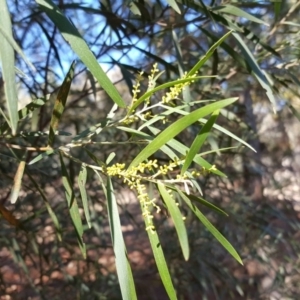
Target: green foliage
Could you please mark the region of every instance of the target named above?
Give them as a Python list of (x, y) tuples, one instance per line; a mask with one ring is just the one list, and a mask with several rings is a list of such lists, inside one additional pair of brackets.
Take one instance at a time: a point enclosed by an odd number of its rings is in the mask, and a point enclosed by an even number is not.
[[(10, 43), (10, 39), (13, 40), (12, 34), (12, 30), (11, 21), (6, 1), (2, 0), (0, 3), (1, 7), (1, 11), (0, 26), (1, 29), (0, 36), (2, 43), (0, 53), (0, 57), (2, 68), (3, 76), (6, 99), (7, 107), (9, 115), (9, 119), (7, 119), (12, 129), (12, 133), (15, 134), (17, 130), (18, 114), (18, 101), (16, 85), (15, 78), (15, 61), (13, 48)], [(3, 116), (6, 115), (2, 112)]]
[[(140, 209), (139, 216), (143, 221), (158, 272), (169, 299), (177, 299), (180, 287), (164, 239), (161, 221), (170, 219), (184, 259), (193, 259), (194, 239), (187, 218), (197, 217), (205, 228), (204, 235), (209, 232), (239, 264), (243, 265), (239, 246), (236, 250), (228, 240), (235, 242), (236, 236), (210, 221), (210, 210), (224, 216), (229, 215), (203, 194), (202, 184), (213, 178), (218, 182), (226, 178), (225, 171), (216, 167), (222, 151), (236, 150), (238, 156), (242, 153), (241, 149), (245, 146), (254, 151), (253, 143), (245, 142), (248, 137), (257, 134), (232, 110), (238, 108), (236, 95), (233, 91), (245, 88), (244, 82), (255, 81), (256, 87), (263, 90), (276, 110), (276, 94), (283, 87), (299, 83), (294, 73), (283, 66), (275, 67), (284, 73), (283, 79), (263, 66), (268, 63), (270, 57), (280, 57), (288, 46), (278, 43), (272, 48), (266, 40), (255, 34), (257, 27), (269, 24), (238, 5), (228, 4), (210, 7), (201, 1), (167, 1), (169, 6), (161, 8), (161, 16), (157, 13), (161, 4), (152, 2), (151, 13), (148, 5), (141, 2), (131, 2), (130, 9), (138, 17), (126, 20), (115, 13), (110, 2), (102, 3), (101, 9), (88, 7), (75, 3), (55, 5), (52, 1), (35, 0), (38, 6), (36, 14), (41, 18), (44, 11), (54, 25), (53, 35), (43, 29), (58, 66), (62, 66), (56, 34), (57, 29), (69, 48), (77, 55), (83, 64), (72, 61), (68, 62), (69, 69), (63, 79), (49, 76), (49, 53), (43, 85), (35, 83), (39, 88), (35, 96), (22, 109), (18, 109), (16, 74), (14, 51), (18, 52), (28, 65), (33, 67), (13, 37), (11, 21), (6, 2), (2, 0), (0, 26), (0, 36), (3, 46), (0, 51), (6, 108), (1, 109), (3, 121), (0, 125), (1, 144), (8, 150), (2, 154), (17, 165), (14, 176), (7, 175), (12, 184), (8, 198), (12, 206), (22, 209), (22, 203), (18, 200), (23, 189), (33, 190), (42, 200), (42, 204), (30, 216), (24, 212), (20, 221), (0, 203), (0, 211), (4, 219), (19, 230), (23, 230), (31, 243), (36, 255), (42, 256), (38, 244), (38, 229), (32, 229), (39, 217), (47, 222), (44, 212), (49, 215), (56, 235), (55, 252), (60, 244), (73, 249), (77, 260), (81, 259), (74, 249), (78, 246), (83, 259), (89, 259), (89, 250), (99, 246), (90, 241), (86, 242), (88, 234), (100, 236), (104, 227), (91, 195), (91, 191), (103, 192), (105, 200), (95, 200), (104, 205), (108, 222), (120, 290), (123, 299), (137, 299), (136, 280), (128, 254), (124, 226), (123, 212), (119, 206), (118, 191), (119, 187), (131, 189), (135, 193)], [(110, 42), (116, 37), (120, 43), (115, 47), (125, 55), (127, 48), (133, 48), (152, 61), (138, 66), (127, 65), (111, 57), (111, 62), (119, 66), (127, 86), (132, 87), (130, 100), (125, 100), (99, 64), (94, 45), (90, 45), (81, 28), (73, 23), (67, 16), (67, 9), (81, 10), (89, 14), (96, 13), (105, 18), (106, 24), (101, 33), (111, 31)], [(47, 172), (53, 170), (64, 191), (65, 204), (58, 204), (46, 195), (47, 184), (35, 175), (36, 170)], [(97, 95), (100, 85), (111, 101), (103, 107), (102, 115), (94, 121), (85, 110), (89, 94)], [(79, 100), (70, 101), (79, 91), (71, 90), (76, 77), (76, 67), (90, 70), (89, 81), (91, 87), (82, 105)], [(10, 252), (29, 279), (29, 273), (19, 240), (3, 238)], [(160, 44), (168, 36), (175, 45), (175, 62), (170, 63), (163, 55)], [(188, 23), (189, 14), (196, 15), (194, 26), (203, 33), (198, 42), (192, 39), (183, 29)], [(214, 81), (219, 87), (230, 81), (230, 73), (242, 75), (227, 93), (214, 93)], [(142, 39), (143, 35), (149, 37), (154, 48), (142, 49), (133, 39)], [(151, 26), (161, 26), (161, 32), (153, 35), (143, 31), (152, 21)], [(183, 42), (188, 36), (197, 51), (184, 49)], [(200, 14), (211, 26), (204, 27), (196, 21)], [(275, 19), (279, 20), (281, 5), (274, 4)], [(160, 19), (166, 12), (171, 25), (164, 26)], [(213, 253), (210, 258), (211, 264), (218, 263), (220, 255)], [(81, 282), (80, 295), (88, 294), (89, 289)], [(288, 104), (289, 109), (299, 120), (299, 114), (292, 104)], [(284, 19), (274, 27), (284, 25), (295, 26)], [(75, 248), (70, 232), (75, 233), (77, 246)], [(42, 21), (33, 18), (41, 28), (45, 28)], [(72, 229), (64, 227), (69, 219), (72, 224)], [(223, 29), (218, 32), (212, 29), (215, 24)], [(136, 73), (136, 81), (132, 84), (132, 73)], [(183, 26), (177, 14), (186, 22)], [(110, 277), (107, 282), (114, 286)], [(254, 47), (260, 50), (255, 54)], [(207, 89), (209, 97), (205, 98)], [(42, 295), (37, 288), (36, 293)]]
[[(95, 165), (81, 161), (70, 153), (72, 148), (85, 147), (92, 143), (90, 131), (84, 134), (79, 134), (80, 140), (74, 138), (72, 142), (53, 149), (55, 133), (64, 110), (74, 68), (73, 63), (58, 93), (51, 118), (48, 145), (43, 151), (48, 154), (59, 150), (63, 184), (71, 218), (78, 238), (78, 244), (85, 258), (86, 250), (83, 240), (83, 228), (73, 185), (65, 165), (63, 157), (67, 158), (81, 164), (81, 170), (78, 176), (80, 191), (87, 223), (91, 227), (86, 188), (87, 168), (91, 169), (105, 177), (106, 186), (101, 178), (101, 183), (107, 197), (108, 209), (113, 246), (116, 257), (116, 265), (122, 293), (124, 299), (132, 299), (136, 298), (131, 269), (126, 254), (121, 228), (121, 223), (113, 190), (113, 184), (111, 178), (115, 177), (119, 178), (132, 189), (136, 191), (141, 207), (141, 211), (144, 218), (146, 227), (158, 269), (170, 299), (177, 299), (166, 264), (164, 256), (153, 221), (153, 209), (161, 210), (160, 205), (155, 198), (150, 198), (147, 189), (147, 183), (154, 183), (158, 186), (158, 190), (174, 223), (185, 259), (189, 259), (189, 249), (187, 233), (181, 212), (167, 185), (181, 186), (188, 192), (188, 184), (192, 187), (201, 173), (201, 169), (210, 172), (200, 162), (199, 169), (189, 167), (197, 154), (201, 155), (200, 149), (207, 137), (215, 121), (219, 110), (234, 102), (236, 98), (219, 101), (209, 104), (195, 110), (180, 118), (176, 122), (169, 126), (152, 140), (148, 139), (140, 140), (138, 144), (142, 141), (148, 145), (135, 157), (126, 170), (126, 162), (121, 161), (110, 165), (110, 161)], [(142, 130), (146, 130), (149, 125), (149, 119), (156, 118), (150, 125), (154, 128), (160, 128), (162, 122), (166, 123), (172, 116), (172, 112), (160, 120), (151, 114), (154, 108), (162, 108), (161, 114), (174, 105), (174, 101), (184, 88), (199, 78), (193, 75), (203, 63), (203, 58), (183, 80), (174, 81), (170, 84), (159, 86), (147, 92), (146, 96), (137, 99), (136, 97), (139, 92), (139, 82), (134, 86), (132, 102), (129, 106), (127, 115), (119, 120), (113, 120), (107, 117), (107, 123), (101, 125), (101, 131), (96, 132), (95, 136), (107, 128), (117, 128), (123, 124), (130, 128), (133, 123), (140, 122), (148, 124)], [(149, 157), (154, 155), (171, 140), (194, 123), (212, 113), (211, 119), (205, 124), (186, 155), (179, 157), (174, 153), (178, 151), (176, 144), (168, 146), (173, 150), (169, 153), (164, 151), (169, 157), (170, 162), (163, 165), (159, 163), (158, 159), (148, 160)], [(228, 251), (241, 263), (241, 259), (229, 243), (208, 221), (195, 207), (195, 213)], [(162, 102), (154, 103), (151, 100), (155, 92), (167, 87), (172, 89), (162, 97)], [(159, 71), (155, 65), (149, 78), (150, 83), (155, 84), (154, 74)], [(217, 47), (216, 46), (214, 46), (205, 57), (205, 61)], [(170, 172), (179, 171), (177, 177), (173, 178)], [(144, 102), (144, 106), (141, 110), (137, 107)], [(134, 142), (133, 136), (126, 142)], [(186, 202), (188, 197), (181, 193)], [(183, 164), (183, 168), (180, 175), (180, 168)], [(192, 210), (191, 202), (187, 202)], [(36, 159), (30, 163), (37, 163)], [(101, 148), (101, 142), (97, 143)], [(220, 44), (219, 40), (216, 45)]]

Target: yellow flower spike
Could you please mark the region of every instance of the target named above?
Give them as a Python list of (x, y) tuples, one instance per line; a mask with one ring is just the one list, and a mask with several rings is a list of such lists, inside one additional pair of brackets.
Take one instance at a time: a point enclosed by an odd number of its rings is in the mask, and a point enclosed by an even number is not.
[[(162, 98), (162, 102), (165, 104), (166, 104), (172, 100), (178, 97), (178, 96), (182, 91), (184, 88), (184, 87), (188, 86), (195, 81), (193, 80), (183, 83), (180, 83), (170, 88), (170, 91), (165, 94)], [(187, 78), (187, 73), (186, 73), (179, 79), (178, 80)], [(195, 75), (190, 76), (190, 78), (193, 78), (197, 76), (197, 74), (193, 74)]]
[(137, 101), (138, 97), (139, 92), (140, 94), (140, 88), (139, 90), (141, 79), (142, 81), (142, 76), (144, 72), (142, 71), (137, 75), (136, 79), (136, 83), (133, 85), (132, 94), (133, 94), (132, 99), (132, 104)]
[[(152, 220), (154, 217), (151, 211), (154, 207), (156, 209), (156, 213), (159, 213), (161, 210), (159, 206), (155, 203), (156, 199), (150, 199), (145, 185), (140, 182), (143, 180), (143, 175), (145, 171), (159, 168), (156, 160), (149, 160), (149, 161), (141, 163), (137, 166), (128, 170), (125, 170), (125, 164), (117, 163), (105, 169), (106, 174), (110, 176), (116, 176), (123, 179), (123, 182), (128, 185), (129, 188), (137, 191), (137, 197), (141, 205), (143, 211), (142, 215), (147, 225), (147, 231), (152, 231), (150, 232), (155, 233), (155, 228), (152, 223)], [(167, 173), (169, 165), (160, 166), (163, 172)]]

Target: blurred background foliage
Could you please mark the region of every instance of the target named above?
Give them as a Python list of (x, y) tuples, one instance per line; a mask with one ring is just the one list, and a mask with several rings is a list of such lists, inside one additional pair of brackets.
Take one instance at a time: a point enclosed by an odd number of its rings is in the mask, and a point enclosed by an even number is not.
[[(243, 259), (244, 267), (237, 264), (191, 214), (186, 211), (191, 257), (187, 263), (183, 260), (174, 228), (165, 216), (157, 217), (158, 228), (179, 299), (297, 299), (300, 293), (299, 220), (300, 201), (299, 194), (300, 162), (299, 99), (299, 27), (300, 1), (194, 1), (190, 0), (166, 1), (61, 1), (54, 1), (82, 35), (124, 99), (128, 104), (134, 78), (142, 69), (146, 78), (155, 62), (163, 73), (159, 80), (160, 84), (175, 79), (190, 70), (211, 45), (229, 30), (234, 30), (238, 37), (231, 35), (201, 69), (201, 75), (218, 75), (213, 79), (202, 80), (186, 89), (182, 96), (185, 101), (219, 99), (238, 96), (239, 102), (222, 111), (218, 123), (251, 144), (258, 151), (254, 154), (242, 147), (220, 153), (208, 153), (205, 158), (226, 174), (228, 178), (217, 177), (210, 174), (198, 180), (205, 198), (225, 210), (229, 218), (204, 209), (211, 222), (233, 243)], [(87, 260), (82, 259), (71, 223), (60, 178), (59, 161), (49, 157), (28, 168), (24, 176), (19, 200), (13, 205), (8, 201), (17, 164), (1, 139), (0, 162), (0, 203), (2, 216), (13, 214), (14, 218), (6, 217), (0, 218), (0, 299), (121, 299), (116, 273), (105, 205), (105, 198), (92, 173), (88, 173), (88, 193), (92, 222), (91, 230), (85, 225), (84, 240), (87, 246)], [(77, 58), (48, 17), (34, 1), (17, 1), (7, 0), (15, 40), (36, 69), (29, 68), (20, 55), (16, 55), (17, 78), (19, 87), (19, 106), (22, 107), (32, 99), (47, 97), (57, 91), (73, 60)], [(134, 194), (120, 183), (116, 188), (122, 221), (122, 226), (136, 284), (138, 299), (168, 299), (157, 274)], [(78, 62), (65, 112), (59, 129), (76, 134), (104, 119), (113, 103), (82, 63)], [(29, 122), (22, 122), (20, 130), (48, 130), (53, 103), (50, 99)], [(90, 148), (94, 155), (104, 161), (112, 151), (129, 162), (135, 154), (135, 148), (110, 147)], [(206, 143), (206, 150), (236, 146), (236, 141), (214, 130)], [(63, 241), (58, 239), (45, 205), (48, 200), (62, 227)], [(110, 130), (101, 135), (103, 140), (125, 140), (127, 133)], [(177, 137), (185, 144), (190, 144), (199, 130), (198, 125), (192, 125), (187, 134)], [(67, 165), (72, 182), (76, 182), (80, 166), (69, 161)], [(27, 138), (33, 146), (45, 144), (44, 137)], [(4, 109), (3, 82), (1, 78), (1, 108)], [(268, 79), (265, 86), (259, 79), (261, 73)], [(29, 176), (33, 176), (40, 186), (40, 193)], [(26, 231), (15, 228), (18, 219)], [(84, 159), (84, 153), (78, 150), (77, 157)], [(59, 137), (64, 143), (69, 137)]]

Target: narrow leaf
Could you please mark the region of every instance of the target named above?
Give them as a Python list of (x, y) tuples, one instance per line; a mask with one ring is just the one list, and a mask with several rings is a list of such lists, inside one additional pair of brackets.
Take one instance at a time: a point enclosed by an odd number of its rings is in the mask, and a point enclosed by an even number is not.
[(187, 77), (188, 77), (195, 74), (204, 64), (212, 55), (217, 48), (232, 32), (233, 31), (230, 31), (227, 33), (221, 38), (212, 46), (211, 47), (204, 56), (205, 57), (202, 57), (194, 67), (188, 72)]
[(85, 165), (83, 164), (82, 163), (81, 168), (78, 178), (78, 184), (80, 191), (82, 201), (85, 215), (86, 220), (89, 228), (91, 228), (91, 221), (88, 204), (88, 198), (85, 185), (86, 185), (87, 175), (87, 170)]
[[(4, 84), (4, 90), (9, 117), (10, 125), (12, 130), (12, 134), (15, 135), (17, 130), (18, 118), (18, 101), (17, 88), (15, 78), (15, 53), (13, 47), (9, 42), (0, 31), (1, 48), (0, 46), (0, 57), (2, 68), (2, 73)], [(5, 35), (13, 39), (12, 26), (9, 11), (7, 5), (6, 0), (0, 0), (0, 26)]]
[(131, 11), (133, 14), (141, 16), (142, 21), (150, 21), (151, 19), (150, 13), (148, 11), (145, 5), (145, 3), (139, 2), (132, 2), (134, 1), (130, 2), (129, 7)]
[(218, 6), (213, 8), (212, 11), (222, 12), (225, 13), (230, 14), (247, 19), (253, 22), (266, 25), (266, 26), (270, 26), (269, 24), (258, 18), (246, 12), (235, 6), (228, 4), (220, 6)]
[(183, 166), (181, 171), (181, 175), (183, 175), (187, 170), (194, 159), (194, 158), (199, 152), (207, 137), (219, 114), (219, 111), (215, 111), (210, 118), (205, 124), (200, 131), (193, 142), (187, 154), (186, 153), (186, 158)]
[(22, 50), (13, 37), (13, 36), (7, 34), (4, 29), (0, 26), (0, 34), (2, 34), (7, 40), (14, 49), (23, 59), (28, 66), (34, 71), (36, 70), (32, 63), (31, 63)]
[(101, 86), (107, 93), (114, 102), (118, 104), (121, 108), (126, 106), (123, 100), (115, 87), (100, 66), (96, 58), (89, 48), (87, 44), (81, 36), (77, 28), (73, 26), (71, 22), (65, 17), (59, 9), (52, 1), (48, 0), (35, 0), (40, 5), (41, 9), (45, 11), (49, 17), (58, 28), (64, 38), (78, 56), (82, 61), (89, 69), (93, 75), (98, 81)]
[[(151, 218), (144, 217), (144, 220), (148, 236), (153, 253), (156, 264), (161, 278), (164, 286), (170, 299), (172, 300), (176, 300), (177, 298), (176, 294), (171, 278), (161, 245), (156, 231)], [(145, 203), (140, 202), (141, 207), (143, 215), (144, 216), (150, 215), (148, 210), (150, 208), (144, 204)]]
[[(200, 166), (208, 170), (209, 169), (211, 169), (211, 173), (213, 173), (219, 176), (223, 177), (227, 177), (224, 173), (216, 169), (212, 169), (212, 165), (207, 161), (203, 158), (202, 159), (201, 154), (199, 154), (195, 156), (193, 161), (199, 165)], [(174, 139), (172, 139), (166, 144), (170, 147), (174, 149), (183, 155), (183, 156), (188, 152), (189, 148), (178, 141)]]
[[(188, 195), (187, 193), (183, 192), (185, 196), (189, 198), (192, 202), (193, 201), (197, 202), (213, 210), (218, 213), (223, 215), (228, 216), (228, 214), (223, 210), (216, 206), (210, 202), (200, 197), (194, 196), (196, 195), (190, 194)], [(169, 189), (177, 192), (177, 188), (171, 185), (167, 185), (165, 186)]]
[(237, 98), (231, 98), (222, 100), (205, 106), (196, 110), (185, 116), (176, 121), (162, 132), (150, 143), (146, 146), (130, 164), (129, 168), (136, 166), (143, 161), (153, 154), (174, 137), (186, 128), (201, 118), (213, 112), (226, 106), (231, 104), (237, 100)]
[(53, 154), (59, 152), (53, 149), (51, 149), (49, 150), (44, 152), (40, 154), (33, 159), (27, 164), (30, 165), (31, 165), (39, 161), (45, 157), (46, 157)]
[(203, 205), (223, 215), (228, 216), (228, 214), (223, 210), (216, 206), (210, 202), (200, 197), (193, 195), (192, 194), (188, 195), (185, 193), (184, 193), (189, 199), (193, 201), (198, 202)]
[[(181, 143), (175, 139), (171, 139), (171, 140), (167, 142), (167, 148), (165, 144), (160, 150), (170, 157), (172, 159), (178, 158), (177, 157), (177, 156), (169, 147), (173, 148), (175, 150), (184, 156), (185, 156), (189, 149), (189, 148)], [(194, 162), (206, 169), (211, 169), (212, 165), (200, 156), (202, 155), (200, 154), (194, 157)], [(220, 171), (216, 169), (212, 169), (210, 172), (222, 177), (227, 177), (225, 174)], [(156, 134), (160, 131), (158, 129), (153, 127), (149, 126), (149, 130), (153, 133)]]
[(109, 165), (111, 161), (115, 158), (116, 154), (115, 152), (111, 152), (107, 158), (105, 164), (108, 165)]
[(243, 265), (243, 263), (238, 253), (237, 252), (227, 239), (213, 226), (210, 222), (200, 211), (196, 206), (192, 204), (190, 200), (183, 192), (178, 189), (177, 190), (178, 194), (180, 195), (182, 199), (186, 202), (189, 207), (195, 214), (207, 229), (220, 243), (228, 252), (230, 254), (241, 264)]
[(181, 12), (175, 0), (167, 0), (168, 4), (179, 14), (181, 14)]
[(274, 110), (275, 110), (276, 102), (275, 97), (273, 93), (271, 85), (268, 80), (263, 70), (261, 70), (254, 57), (252, 53), (248, 47), (241, 38), (239, 34), (235, 32), (234, 31), (233, 35), (236, 39), (237, 40), (241, 50), (248, 63), (252, 70), (255, 76), (265, 91), (269, 99), (273, 105)]
[(86, 258), (86, 247), (83, 241), (83, 231), (82, 222), (80, 216), (79, 210), (70, 178), (64, 163), (62, 154), (60, 153), (61, 170), (62, 174), (62, 180), (65, 191), (65, 194), (69, 210), (70, 215), (76, 232), (77, 238), (78, 243), (81, 251), (84, 258)]
[[(215, 124), (214, 123), (213, 128), (229, 136), (234, 139), (240, 143), (244, 145), (253, 151), (256, 152), (256, 150), (250, 145), (246, 142), (241, 139), (226, 129), (219, 125)], [(180, 105), (179, 107), (171, 108), (173, 112), (180, 113), (178, 114), (184, 115), (188, 115), (189, 113), (183, 110), (177, 108), (180, 108)], [(206, 119), (202, 118), (198, 120), (200, 123), (204, 123), (204, 125), (207, 121)], [(161, 115), (168, 115), (168, 113), (166, 112)], [(151, 121), (150, 120), (145, 123), (149, 124), (147, 122)], [(144, 127), (145, 126), (141, 126), (140, 128)], [(165, 107), (163, 104), (162, 107)]]
[(123, 237), (120, 219), (117, 204), (115, 197), (111, 180), (111, 178), (107, 178), (107, 189), (106, 187), (107, 205), (109, 218), (110, 230), (112, 238), (113, 246), (114, 251), (116, 259), (116, 266), (123, 300), (132, 300), (137, 299), (134, 283), (133, 277), (129, 262), (127, 257), (125, 245)]
[(189, 254), (190, 250), (189, 249), (188, 238), (186, 229), (181, 212), (178, 207), (173, 197), (169, 194), (167, 189), (166, 188), (162, 183), (158, 182), (157, 186), (159, 191), (170, 214), (174, 223), (180, 244), (185, 260), (189, 260)]
[(300, 24), (299, 23), (291, 22), (285, 21), (287, 22), (279, 22), (283, 25), (288, 25), (298, 27), (300, 27)]

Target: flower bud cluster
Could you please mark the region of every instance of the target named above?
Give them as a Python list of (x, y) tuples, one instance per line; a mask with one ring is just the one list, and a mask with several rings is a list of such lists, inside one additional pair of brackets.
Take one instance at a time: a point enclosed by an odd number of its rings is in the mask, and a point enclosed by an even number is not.
[(145, 72), (141, 71), (138, 75), (136, 79), (136, 83), (137, 84), (133, 85), (132, 94), (133, 92), (133, 98), (132, 103), (133, 103), (138, 100), (138, 95), (140, 92), (140, 83), (142, 79), (143, 73)]
[(134, 115), (130, 115), (128, 116), (122, 120), (122, 123), (125, 125), (129, 125), (139, 120), (138, 116)]
[[(162, 99), (162, 103), (167, 104), (174, 99), (176, 99), (186, 86), (189, 86), (192, 82), (193, 84), (194, 80), (188, 80), (190, 81), (185, 81), (187, 82), (177, 84), (170, 88), (170, 91), (163, 96)], [(179, 80), (187, 78), (187, 72), (185, 72), (182, 78), (179, 79)], [(189, 76), (189, 78), (193, 78), (197, 76), (197, 72), (193, 75)]]
[(169, 164), (168, 164), (161, 166), (160, 165), (159, 172), (160, 174), (164, 175), (168, 174), (169, 171), (172, 171), (181, 164), (182, 164), (182, 161), (181, 161), (177, 159), (173, 160), (175, 161), (170, 161)]

